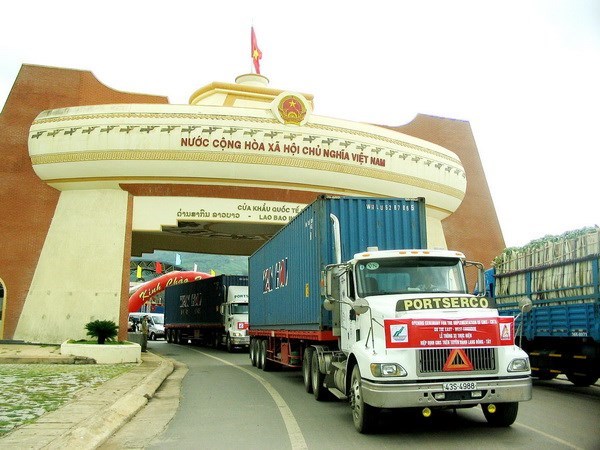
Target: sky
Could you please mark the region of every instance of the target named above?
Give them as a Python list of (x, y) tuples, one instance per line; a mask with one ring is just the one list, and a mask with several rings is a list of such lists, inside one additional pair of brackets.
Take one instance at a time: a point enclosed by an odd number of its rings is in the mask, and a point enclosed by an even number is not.
[(314, 94), (315, 114), (366, 123), (397, 126), (410, 122), (419, 113), (470, 122), (507, 247), (520, 246), (539, 238), (600, 224), (599, 182), (600, 124), (600, 0), (523, 0), (485, 1), (477, 0), (313, 1), (292, 2), (229, 0), (216, 2), (139, 0), (90, 2), (62, 0), (19, 0), (4, 8), (0, 30), (0, 103), (2, 107), (23, 63), (91, 71), (102, 83), (115, 90), (165, 96), (171, 104), (187, 104), (194, 91), (214, 81), (233, 82), (238, 75), (251, 72), (250, 29), (253, 25), (262, 54), (260, 69), (272, 88)]

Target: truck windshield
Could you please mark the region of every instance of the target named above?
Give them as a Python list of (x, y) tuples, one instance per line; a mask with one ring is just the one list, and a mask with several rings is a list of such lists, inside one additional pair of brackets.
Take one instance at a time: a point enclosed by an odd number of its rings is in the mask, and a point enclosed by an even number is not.
[(246, 303), (232, 303), (230, 308), (231, 314), (248, 314), (248, 304)]
[(462, 262), (457, 258), (411, 257), (403, 257), (399, 258), (390, 258), (372, 259), (358, 262), (356, 266), (356, 276), (359, 297), (378, 295), (400, 294), (420, 292), (425, 293), (453, 293), (466, 294), (467, 292)]

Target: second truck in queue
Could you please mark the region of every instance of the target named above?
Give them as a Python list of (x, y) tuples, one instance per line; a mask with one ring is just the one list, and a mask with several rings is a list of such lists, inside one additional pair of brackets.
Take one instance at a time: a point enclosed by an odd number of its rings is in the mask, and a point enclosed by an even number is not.
[[(302, 369), (305, 389), (321, 401), (331, 394), (349, 402), (355, 427), (361, 433), (373, 432), (380, 410), (386, 408), (420, 408), (426, 418), (439, 408), (468, 408), (480, 405), (488, 422), (495, 426), (510, 426), (517, 418), (518, 402), (530, 400), (533, 395), (528, 355), (515, 345), (514, 317), (502, 317), (486, 297), (469, 294), (465, 273), (468, 266), (476, 266), (480, 287), (484, 282), (483, 265), (468, 262), (461, 252), (427, 249), (424, 199), (394, 199), (322, 196), (309, 205), (249, 258), (249, 311), (250, 357), (253, 365), (268, 371), (278, 365)], [(523, 302), (523, 311), (531, 306)]]
[(184, 344), (191, 342), (218, 347), (222, 345), (230, 352), (236, 348), (248, 349), (249, 338), (247, 334), (248, 322), (248, 277), (239, 275), (219, 275), (217, 276), (171, 286), (165, 290), (165, 306), (164, 323), (166, 342)]

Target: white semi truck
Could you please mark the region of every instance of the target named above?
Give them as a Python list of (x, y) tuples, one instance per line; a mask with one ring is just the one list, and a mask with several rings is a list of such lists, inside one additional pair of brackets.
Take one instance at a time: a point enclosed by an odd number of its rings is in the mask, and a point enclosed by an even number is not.
[[(426, 418), (437, 409), (481, 407), (488, 422), (495, 426), (509, 426), (516, 420), (519, 402), (532, 399), (532, 385), (528, 356), (515, 343), (514, 317), (501, 317), (489, 298), (469, 294), (465, 273), (466, 266), (476, 266), (480, 286), (484, 286), (483, 265), (468, 262), (461, 252), (426, 249), (424, 200), (323, 197), (312, 203), (249, 259), (250, 300), (250, 356), (253, 365), (268, 371), (276, 364), (303, 369), (305, 389), (320, 401), (331, 395), (350, 402), (355, 429), (364, 434), (375, 430), (379, 410), (391, 408), (420, 408)], [(531, 306), (523, 301), (523, 311)]]

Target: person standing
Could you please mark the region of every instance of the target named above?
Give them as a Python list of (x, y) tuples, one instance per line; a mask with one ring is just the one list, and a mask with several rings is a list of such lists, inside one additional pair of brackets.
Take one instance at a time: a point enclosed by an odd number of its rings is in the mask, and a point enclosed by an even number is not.
[(142, 352), (146, 352), (147, 350), (148, 329), (148, 316), (144, 315), (141, 321), (142, 344)]

